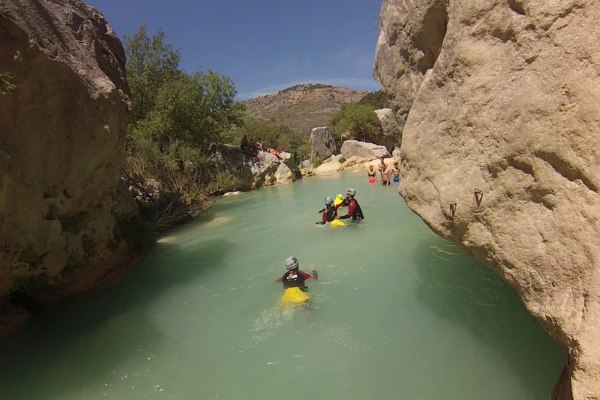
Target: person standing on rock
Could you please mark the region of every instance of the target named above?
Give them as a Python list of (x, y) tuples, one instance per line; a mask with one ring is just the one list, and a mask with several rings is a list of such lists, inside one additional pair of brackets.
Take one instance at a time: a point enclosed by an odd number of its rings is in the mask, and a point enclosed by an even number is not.
[(346, 200), (345, 204), (347, 207), (347, 215), (337, 217), (340, 219), (346, 219), (351, 218), (352, 222), (357, 223), (365, 218), (361, 208), (355, 198), (356, 192), (354, 188), (348, 188), (346, 191)]

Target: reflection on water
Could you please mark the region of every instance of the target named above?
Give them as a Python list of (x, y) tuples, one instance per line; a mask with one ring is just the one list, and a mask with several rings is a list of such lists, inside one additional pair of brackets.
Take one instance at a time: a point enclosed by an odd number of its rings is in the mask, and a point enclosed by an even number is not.
[[(379, 398), (429, 399), (548, 399), (563, 364), (562, 350), (525, 311), (518, 297), (496, 275), (455, 246), (433, 235), (419, 219), (409, 212), (394, 188), (369, 185), (362, 176), (350, 174), (332, 180), (308, 179), (289, 186), (271, 188), (226, 198), (207, 216), (165, 236), (149, 257), (121, 282), (82, 299), (43, 312), (22, 331), (0, 342), (0, 391), (2, 398), (17, 399), (267, 399), (282, 395), (289, 399), (356, 399)], [(284, 272), (283, 261), (290, 254), (298, 257), (301, 269), (318, 268), (320, 280), (309, 283), (312, 299), (309, 309), (280, 310), (276, 305), (283, 288), (274, 280)], [(343, 192), (348, 185), (354, 187), (367, 219), (352, 229), (336, 229), (315, 225), (324, 197)]]

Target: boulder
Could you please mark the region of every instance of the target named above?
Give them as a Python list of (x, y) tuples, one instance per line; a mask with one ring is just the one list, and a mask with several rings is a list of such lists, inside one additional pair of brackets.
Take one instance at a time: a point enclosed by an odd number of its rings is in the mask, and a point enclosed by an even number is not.
[(337, 147), (334, 139), (330, 132), (328, 126), (312, 128), (309, 141), (310, 145), (310, 152), (311, 160), (314, 160), (316, 158), (325, 158), (329, 157), (337, 152)]
[(320, 165), (315, 169), (314, 170), (314, 174), (317, 175), (329, 175), (333, 173), (337, 173), (343, 169), (342, 165), (339, 161), (335, 160)]
[(276, 180), (276, 184), (283, 184), (292, 183), (296, 180), (294, 174), (290, 168), (284, 163), (279, 163), (279, 165), (277, 169), (274, 174), (275, 180)]
[(573, 0), (542, 2), (523, 0), (428, 0), (422, 1), (384, 0), (381, 15), (381, 30), (377, 49), (376, 74), (385, 91), (395, 95), (394, 107), (400, 120), (404, 120), (400, 192), (407, 203), (438, 234), (461, 245), (475, 257), (487, 263), (515, 288), (527, 308), (565, 349), (568, 359), (554, 394), (556, 399), (600, 399), (600, 206), (600, 43), (600, 8), (594, 0)]
[(390, 154), (384, 146), (353, 140), (347, 140), (342, 144), (341, 149), (341, 153), (344, 158), (349, 159), (354, 156), (363, 157), (373, 159), (383, 157), (390, 157)]
[(361, 166), (370, 161), (374, 159), (370, 157), (366, 157), (352, 156), (343, 162), (342, 166), (345, 168), (349, 168), (359, 166)]
[(38, 289), (46, 288), (44, 296), (53, 298), (72, 295), (89, 289), (131, 264), (135, 254), (132, 247), (126, 244), (121, 228), (137, 213), (134, 201), (119, 179), (125, 160), (125, 141), (130, 112), (130, 101), (125, 76), (124, 51), (117, 36), (99, 12), (79, 1), (4, 0), (0, 4), (0, 72), (10, 74), (10, 80), (16, 87), (11, 93), (0, 95), (0, 238), (3, 247), (0, 253), (0, 298), (17, 293), (29, 299), (42, 298)]
[[(284, 161), (274, 155), (264, 151), (260, 151), (257, 156), (251, 155), (236, 146), (224, 144), (211, 144), (208, 151), (210, 160), (218, 171), (226, 171), (239, 179), (239, 190), (248, 190), (258, 188), (264, 185), (271, 185), (294, 179), (293, 173)], [(277, 171), (280, 171), (281, 178), (276, 178)], [(287, 176), (286, 170), (290, 172), (292, 176)]]
[(378, 139), (377, 143), (385, 146), (388, 151), (393, 152), (394, 148), (401, 145), (402, 137), (402, 130), (394, 112), (389, 108), (387, 108), (374, 110), (381, 124), (383, 136)]

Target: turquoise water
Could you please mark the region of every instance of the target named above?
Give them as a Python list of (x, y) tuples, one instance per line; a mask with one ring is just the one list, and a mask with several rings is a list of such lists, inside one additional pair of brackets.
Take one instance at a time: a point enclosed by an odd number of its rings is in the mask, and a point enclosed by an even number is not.
[[(434, 235), (405, 205), (395, 188), (367, 184), (363, 174), (348, 173), (333, 179), (309, 178), (291, 185), (251, 192), (223, 200), (209, 215), (172, 233), (134, 270), (121, 281), (84, 298), (43, 312), (20, 332), (0, 342), (0, 399), (19, 399), (287, 399), (548, 399), (564, 362), (562, 350), (526, 312), (516, 294), (493, 273), (458, 248)], [(276, 305), (283, 288), (274, 280), (284, 272), (283, 261), (290, 254), (298, 257), (302, 270), (314, 266), (320, 273), (319, 282), (308, 282), (313, 298), (311, 308), (283, 312)], [(360, 226), (339, 229), (315, 225), (325, 196), (343, 192), (352, 185), (367, 218)]]

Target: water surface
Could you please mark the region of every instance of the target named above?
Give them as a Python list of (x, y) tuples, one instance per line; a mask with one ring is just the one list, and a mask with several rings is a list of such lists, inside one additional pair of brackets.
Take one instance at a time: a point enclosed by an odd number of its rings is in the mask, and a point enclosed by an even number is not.
[[(395, 188), (367, 184), (364, 174), (347, 173), (332, 179), (311, 178), (290, 185), (251, 192), (223, 200), (209, 215), (168, 234), (155, 250), (125, 279), (84, 298), (46, 311), (16, 334), (0, 342), (0, 392), (3, 399), (93, 400), (98, 399), (379, 399), (435, 399), (488, 400), (549, 399), (564, 361), (561, 349), (525, 310), (516, 294), (492, 272), (457, 247), (435, 236), (405, 205)], [(288, 255), (297, 255), (302, 269), (318, 268), (320, 280), (309, 284), (313, 299), (309, 310), (281, 311), (276, 305), (283, 288), (274, 280), (284, 272), (283, 261)], [(343, 192), (353, 185), (367, 219), (359, 226), (343, 229), (315, 225), (325, 196)]]

